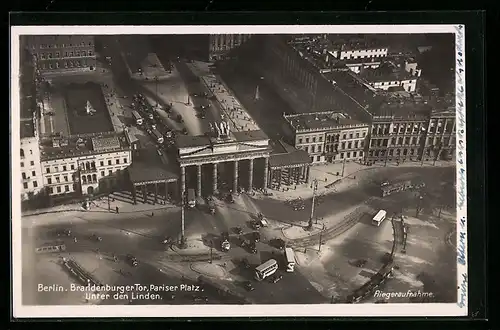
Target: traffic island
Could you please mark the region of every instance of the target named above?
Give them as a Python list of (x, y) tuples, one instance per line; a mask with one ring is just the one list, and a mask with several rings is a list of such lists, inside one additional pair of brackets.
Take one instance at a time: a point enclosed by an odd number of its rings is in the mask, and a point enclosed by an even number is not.
[(200, 238), (188, 238), (181, 242), (177, 245), (172, 245), (171, 249), (175, 252), (179, 254), (188, 256), (191, 255), (210, 255), (210, 248), (204, 244)]
[(190, 266), (191, 270), (192, 270), (202, 275), (209, 276), (207, 277), (222, 278), (226, 278), (228, 274), (225, 268), (223, 263), (217, 263), (199, 262), (195, 262), (197, 263), (192, 263)]

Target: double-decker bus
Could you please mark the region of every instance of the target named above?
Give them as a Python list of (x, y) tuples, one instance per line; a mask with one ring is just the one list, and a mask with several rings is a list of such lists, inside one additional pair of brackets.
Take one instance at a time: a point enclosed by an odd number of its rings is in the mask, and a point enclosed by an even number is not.
[(269, 260), (265, 262), (259, 266), (255, 268), (255, 278), (257, 281), (261, 281), (267, 277), (273, 275), (276, 271), (278, 268), (278, 264), (276, 260), (274, 259), (269, 259)]
[(294, 272), (295, 263), (295, 256), (294, 252), (292, 248), (285, 248), (285, 256), (287, 264), (287, 268), (286, 269), (287, 272)]
[(133, 110), (132, 113), (133, 118), (136, 124), (138, 125), (142, 125), (143, 123), (143, 119), (141, 115), (135, 110)]
[(376, 226), (380, 226), (380, 225), (386, 218), (387, 212), (384, 210), (379, 210), (375, 216), (374, 216), (372, 220), (372, 224)]

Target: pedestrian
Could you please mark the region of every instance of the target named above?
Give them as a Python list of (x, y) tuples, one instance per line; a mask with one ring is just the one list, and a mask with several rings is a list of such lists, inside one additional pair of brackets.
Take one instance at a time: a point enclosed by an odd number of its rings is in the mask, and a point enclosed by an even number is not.
[(115, 209), (117, 214), (119, 213), (119, 209), (117, 205)]
[(74, 242), (77, 243), (77, 239), (78, 238), (74, 237)]
[(152, 218), (154, 216), (154, 212), (152, 212), (151, 215)]
[(327, 177), (325, 177), (324, 181), (327, 182)]

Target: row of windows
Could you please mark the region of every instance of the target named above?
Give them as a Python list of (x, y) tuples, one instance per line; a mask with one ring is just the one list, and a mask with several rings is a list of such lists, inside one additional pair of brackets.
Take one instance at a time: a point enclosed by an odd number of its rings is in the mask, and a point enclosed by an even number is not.
[[(25, 157), (25, 153), (23, 148), (21, 148), (20, 151), (20, 157), (23, 158)], [(29, 151), (30, 156), (31, 155), (33, 155), (33, 151), (31, 148)]]
[[(56, 188), (55, 186), (56, 190), (54, 191), (54, 187), (49, 187), (48, 189), (50, 194), (54, 194), (54, 192), (56, 191), (57, 193), (61, 193), (62, 191), (62, 190), (61, 186), (57, 186)], [(69, 193), (70, 189), (69, 185), (65, 185), (64, 187), (64, 191)]]
[[(65, 69), (70, 68), (74, 68), (87, 67), (89, 63), (85, 60), (77, 60), (71, 61), (73, 60), (69, 60), (65, 61), (61, 61), (62, 65)], [(61, 64), (60, 61), (56, 61), (53, 63), (41, 63), (39, 67), (43, 70), (48, 69), (57, 69), (61, 68)], [(90, 66), (91, 70), (93, 70), (93, 66), (91, 65)], [(92, 61), (90, 64), (93, 64)]]
[[(28, 182), (24, 182), (23, 184), (23, 188), (25, 189), (29, 189), (29, 185)], [(37, 181), (34, 181), (32, 182), (33, 188), (38, 188), (38, 183)]]
[[(35, 162), (34, 161), (30, 161), (30, 166), (34, 166), (35, 164)], [(24, 167), (25, 163), (24, 165), (24, 162), (21, 162), (20, 165), (22, 167)]]
[[(363, 148), (363, 141), (351, 141), (349, 142), (342, 142), (341, 145), (341, 150), (346, 149), (346, 145), (348, 149), (353, 149)], [(304, 150), (309, 153), (322, 152), (322, 146), (320, 145), (317, 146), (313, 145), (311, 146), (304, 146), (303, 149)], [(325, 149), (326, 152), (330, 152), (337, 151), (337, 147), (333, 145), (327, 145), (326, 144)], [(301, 149), (300, 145), (298, 148)]]
[[(26, 172), (22, 172), (21, 175), (22, 173), (22, 179), (25, 180), (29, 179), (31, 178), (27, 176)], [(36, 172), (34, 171), (31, 172), (32, 176), (32, 177), (36, 177)]]
[(387, 153), (386, 150), (370, 150), (369, 152), (369, 156), (371, 157), (375, 156), (376, 157), (393, 156), (399, 156), (401, 155), (406, 156), (408, 155), (413, 156), (418, 155), (418, 149), (389, 149)]
[[(339, 158), (342, 159), (347, 159), (351, 158), (351, 154), (353, 159), (354, 158), (363, 157), (363, 152), (361, 151), (355, 151), (353, 152), (347, 152), (345, 153), (343, 152), (339, 154)], [(321, 161), (321, 156), (312, 156), (310, 160), (314, 162), (314, 159), (315, 157), (317, 162)], [(337, 155), (333, 155), (335, 156), (332, 156), (332, 160), (336, 160), (337, 159)]]
[(402, 86), (406, 84), (412, 84), (416, 83), (416, 80), (412, 80), (408, 82), (400, 81), (392, 81), (378, 82), (374, 84), (378, 84), (382, 86), (388, 85), (387, 86), (399, 85)]
[[(350, 134), (345, 133), (342, 135), (342, 139), (344, 140), (348, 138), (347, 137), (350, 139), (356, 138), (360, 138), (360, 134), (363, 139), (366, 135), (366, 132), (362, 132), (361, 134), (358, 132), (354, 133), (348, 133)], [(305, 139), (305, 143), (309, 143), (310, 141), (311, 140), (313, 144), (314, 143), (316, 142), (316, 137), (311, 137), (313, 138), (306, 137)], [(319, 136), (318, 138), (318, 142), (323, 142), (323, 136)], [(333, 141), (332, 140), (332, 136), (327, 136), (327, 142)], [(299, 138), (298, 141), (299, 144), (303, 143), (303, 138)]]
[(386, 52), (389, 50), (384, 48), (382, 49), (373, 49), (359, 50), (343, 51), (343, 53), (349, 54), (353, 54), (361, 52), (379, 52)]
[(372, 58), (383, 57), (387, 55), (385, 54), (374, 54), (372, 55), (341, 55), (340, 59), (359, 59), (357, 58), (364, 59), (366, 56), (367, 60), (368, 58)]
[[(95, 169), (96, 167), (95, 162), (87, 162), (85, 163), (81, 163), (81, 170), (88, 169)], [(64, 172), (68, 170), (67, 164), (62, 166), (62, 171)], [(107, 159), (107, 165), (109, 166), (113, 165), (111, 159)], [(54, 171), (55, 173), (59, 172), (59, 166), (54, 166)], [(49, 167), (45, 167), (46, 173), (51, 173), (51, 168)], [(123, 158), (123, 164), (127, 164), (128, 162), (128, 158)], [(71, 163), (70, 168), (71, 170), (75, 170), (75, 165)], [(121, 160), (119, 159), (115, 159), (115, 164), (120, 164)], [(106, 166), (104, 165), (104, 161), (100, 161), (100, 166)]]
[[(88, 47), (93, 47), (93, 43), (92, 42), (88, 42), (88, 43), (81, 41), (83, 42), (77, 43), (73, 43), (63, 44), (65, 43), (59, 44), (44, 44), (46, 43), (39, 44), (38, 45), (40, 49), (60, 48), (71, 47), (85, 47), (90, 46)], [(32, 45), (32, 49), (35, 49), (37, 45), (36, 43), (33, 43)]]
[[(38, 54), (39, 58), (39, 59), (43, 60), (48, 59), (55, 59), (71, 57), (85, 57), (90, 56), (88, 57), (94, 56), (94, 55), (93, 51), (89, 50), (87, 51), (74, 51), (76, 52), (71, 51), (67, 51), (63, 53), (57, 51), (53, 53), (51, 52), (43, 53), (43, 52)], [(61, 55), (64, 54), (64, 56)]]

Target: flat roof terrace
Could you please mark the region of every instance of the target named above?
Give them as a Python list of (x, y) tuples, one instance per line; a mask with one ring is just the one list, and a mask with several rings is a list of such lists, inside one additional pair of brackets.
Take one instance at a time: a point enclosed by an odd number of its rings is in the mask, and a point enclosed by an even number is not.
[[(73, 83), (61, 86), (63, 96), (65, 101), (66, 113), (70, 135), (80, 135), (105, 132), (110, 132), (114, 131), (112, 123), (100, 85), (89, 82), (84, 84), (77, 84)], [(86, 107), (88, 100), (95, 111), (91, 114), (87, 114)]]
[(47, 160), (75, 157), (118, 151), (123, 150), (128, 150), (130, 146), (124, 133), (118, 133), (112, 132), (97, 135), (93, 137), (84, 137), (80, 138), (75, 136), (68, 138), (62, 138), (59, 142), (59, 146), (54, 146), (52, 141), (44, 141), (40, 143), (41, 151), (41, 157), (42, 161)]
[(285, 115), (285, 118), (294, 129), (298, 131), (301, 130), (318, 130), (327, 129), (344, 126), (359, 125), (363, 125), (367, 126), (367, 124), (364, 124), (360, 121), (348, 118), (344, 114), (337, 112), (331, 111), (329, 112), (322, 112), (302, 114), (290, 115)]

